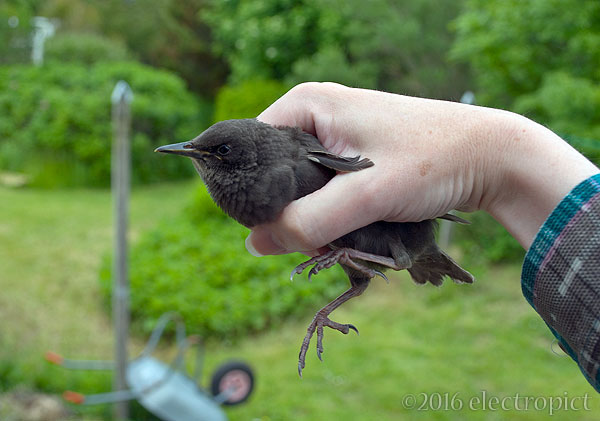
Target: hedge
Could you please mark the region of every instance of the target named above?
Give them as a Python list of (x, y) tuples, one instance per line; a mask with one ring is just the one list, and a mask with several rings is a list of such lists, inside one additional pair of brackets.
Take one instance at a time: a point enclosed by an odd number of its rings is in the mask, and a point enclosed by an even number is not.
[(132, 107), (132, 183), (143, 183), (189, 176), (193, 171), (185, 160), (166, 160), (153, 153), (153, 149), (162, 144), (185, 140), (193, 137), (210, 123), (211, 107), (186, 91), (185, 83), (175, 75), (134, 62), (101, 62), (92, 65), (52, 62), (40, 67), (19, 65), (0, 67), (0, 170), (23, 172), (29, 176), (33, 185), (44, 187), (71, 186), (106, 186), (110, 184), (110, 159), (112, 132), (110, 95), (117, 81), (126, 80), (135, 92)]

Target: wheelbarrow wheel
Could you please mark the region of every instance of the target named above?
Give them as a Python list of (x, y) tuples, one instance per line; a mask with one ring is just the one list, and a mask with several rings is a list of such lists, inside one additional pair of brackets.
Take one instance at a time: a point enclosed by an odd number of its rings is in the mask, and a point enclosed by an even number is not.
[(231, 361), (223, 364), (216, 370), (212, 377), (211, 386), (211, 391), (213, 396), (217, 396), (231, 387), (234, 393), (222, 404), (231, 406), (242, 403), (248, 399), (253, 390), (254, 382), (254, 378), (252, 370), (246, 363), (238, 361)]

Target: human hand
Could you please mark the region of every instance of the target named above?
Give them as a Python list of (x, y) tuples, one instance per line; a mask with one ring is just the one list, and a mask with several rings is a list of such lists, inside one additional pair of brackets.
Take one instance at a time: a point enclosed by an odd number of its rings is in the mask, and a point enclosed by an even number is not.
[(375, 163), (374, 167), (359, 172), (340, 174), (319, 190), (291, 203), (274, 223), (254, 227), (247, 241), (248, 248), (262, 254), (275, 254), (297, 251), (315, 255), (317, 249), (351, 231), (379, 220), (398, 222), (419, 221), (440, 216), (453, 209), (468, 211), (480, 209), (488, 211), (500, 222), (527, 248), (544, 220), (566, 193), (580, 181), (598, 172), (597, 168), (552, 132), (521, 116), (509, 112), (457, 103), (410, 97), (369, 90), (355, 89), (329, 83), (309, 83), (296, 86), (257, 117), (260, 121), (275, 125), (298, 126), (317, 137), (328, 150), (341, 155), (367, 157)]

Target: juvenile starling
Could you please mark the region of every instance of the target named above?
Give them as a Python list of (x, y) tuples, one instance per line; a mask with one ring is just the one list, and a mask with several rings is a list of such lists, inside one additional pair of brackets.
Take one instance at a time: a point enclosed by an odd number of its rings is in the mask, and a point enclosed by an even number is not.
[[(364, 170), (374, 165), (368, 158), (338, 156), (328, 152), (315, 137), (297, 128), (272, 126), (254, 119), (242, 119), (218, 122), (190, 141), (158, 147), (156, 151), (190, 157), (213, 199), (228, 215), (249, 228), (276, 220), (284, 207), (294, 200), (320, 189), (339, 172)], [(348, 300), (363, 293), (376, 274), (386, 278), (382, 271), (389, 268), (396, 270), (407, 269), (414, 281), (419, 284), (429, 283), (440, 286), (445, 275), (459, 283), (473, 283), (473, 276), (464, 270), (439, 248), (435, 242), (434, 233), (436, 224), (433, 219), (416, 223), (398, 223), (379, 221), (349, 233), (327, 245), (330, 251), (302, 263), (292, 271), (292, 276), (311, 266), (309, 278), (321, 270), (339, 263), (348, 276), (352, 287), (317, 312), (308, 328), (300, 350), (298, 368), (300, 376), (305, 365), (305, 357), (312, 335), (317, 331), (317, 355), (321, 360), (323, 331), (325, 326), (347, 334), (350, 329), (358, 331), (352, 324), (340, 324), (329, 319), (329, 314)], [(441, 217), (455, 222), (467, 223), (461, 218), (448, 214)]]

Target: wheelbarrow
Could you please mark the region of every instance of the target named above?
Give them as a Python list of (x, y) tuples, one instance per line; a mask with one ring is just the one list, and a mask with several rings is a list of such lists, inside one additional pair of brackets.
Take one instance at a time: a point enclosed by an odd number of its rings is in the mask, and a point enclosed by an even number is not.
[[(253, 391), (254, 381), (253, 371), (246, 363), (239, 361), (230, 361), (219, 366), (212, 376), (210, 392), (203, 389), (199, 383), (202, 373), (203, 349), (199, 335), (186, 337), (184, 324), (178, 313), (170, 312), (162, 315), (153, 331), (147, 344), (139, 356), (128, 363), (126, 370), (126, 379), (129, 389), (105, 393), (86, 395), (71, 391), (64, 391), (63, 398), (72, 403), (84, 405), (102, 404), (135, 399), (150, 412), (166, 421), (217, 421), (226, 420), (226, 415), (219, 405), (236, 405), (246, 401)], [(177, 353), (172, 362), (168, 365), (156, 359), (152, 355), (167, 325), (171, 321), (175, 322), (176, 333)], [(81, 370), (114, 370), (114, 361), (95, 361), (66, 359), (56, 353), (48, 352), (45, 359), (68, 369)], [(190, 346), (197, 346), (197, 359), (193, 377), (186, 376), (183, 367), (185, 353)]]

